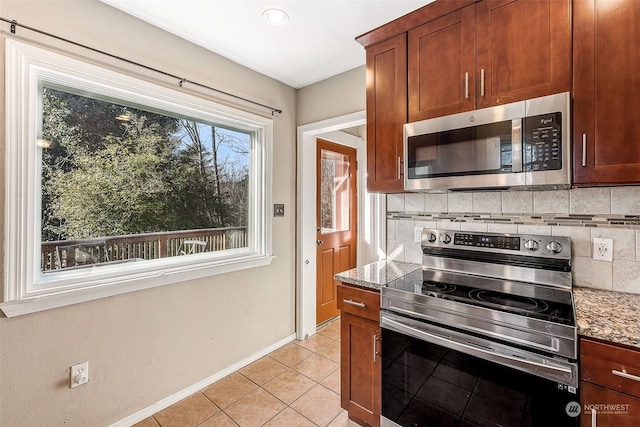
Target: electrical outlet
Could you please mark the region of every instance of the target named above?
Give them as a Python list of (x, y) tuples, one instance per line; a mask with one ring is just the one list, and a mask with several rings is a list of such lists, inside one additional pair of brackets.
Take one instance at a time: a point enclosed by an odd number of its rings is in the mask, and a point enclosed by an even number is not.
[(418, 226), (414, 227), (414, 242), (417, 243), (421, 243), (422, 238), (422, 234), (423, 228), (421, 227), (416, 227)]
[(84, 362), (79, 364), (73, 365), (70, 369), (70, 388), (74, 388), (80, 385), (87, 383), (89, 379), (88, 362)]
[(593, 238), (593, 259), (598, 260), (611, 262), (613, 254), (613, 240), (604, 238)]

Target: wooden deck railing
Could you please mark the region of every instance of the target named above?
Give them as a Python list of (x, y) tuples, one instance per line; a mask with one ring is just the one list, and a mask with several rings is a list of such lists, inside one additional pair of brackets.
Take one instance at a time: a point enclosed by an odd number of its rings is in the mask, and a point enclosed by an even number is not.
[(204, 229), (117, 236), (98, 238), (44, 242), (41, 246), (41, 272), (98, 263), (139, 259), (155, 259), (195, 253), (217, 251), (228, 249), (248, 247), (248, 239), (246, 227), (229, 227), (225, 228)]

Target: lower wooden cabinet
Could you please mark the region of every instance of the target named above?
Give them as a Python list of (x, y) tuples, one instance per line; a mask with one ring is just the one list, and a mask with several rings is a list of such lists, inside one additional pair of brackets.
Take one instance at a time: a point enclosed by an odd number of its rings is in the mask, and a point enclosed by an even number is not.
[(580, 383), (581, 419), (581, 427), (640, 427), (640, 351), (635, 350), (611, 344), (581, 338), (580, 347), (581, 379)]
[(580, 427), (640, 427), (640, 399), (632, 396), (611, 390), (607, 388), (584, 381), (580, 382), (581, 405), (582, 409)]
[(338, 285), (338, 307), (341, 311), (341, 329), (340, 346), (341, 368), (341, 405), (348, 413), (350, 419), (361, 425), (376, 427), (380, 426), (381, 404), (381, 374), (379, 317), (380, 309), (380, 296), (379, 292), (354, 287), (346, 285)]

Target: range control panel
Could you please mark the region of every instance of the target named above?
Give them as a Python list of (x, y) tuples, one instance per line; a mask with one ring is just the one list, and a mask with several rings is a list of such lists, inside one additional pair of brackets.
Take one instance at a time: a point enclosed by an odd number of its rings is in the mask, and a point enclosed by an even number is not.
[(555, 113), (526, 117), (524, 120), (524, 163), (523, 167), (525, 171), (559, 170), (562, 169), (562, 146), (561, 142), (562, 134), (562, 113), (559, 112)]
[(422, 232), (422, 238), (421, 245), (424, 251), (433, 248), (440, 248), (452, 251), (475, 251), (509, 254), (571, 260), (571, 242), (569, 237), (558, 236), (526, 235), (491, 233), (483, 233), (430, 229), (425, 228)]
[(483, 247), (520, 251), (520, 238), (516, 236), (488, 235), (465, 233), (460, 233), (456, 232), (454, 235), (453, 245)]

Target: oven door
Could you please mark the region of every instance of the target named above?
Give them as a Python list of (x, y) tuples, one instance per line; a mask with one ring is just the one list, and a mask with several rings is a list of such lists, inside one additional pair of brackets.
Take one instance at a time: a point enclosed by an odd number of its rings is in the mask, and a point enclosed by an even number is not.
[[(490, 343), (483, 339), (423, 322), (383, 312), (381, 320), (382, 330), (382, 426), (425, 427), (465, 426), (548, 427), (578, 426), (580, 408), (577, 390), (577, 364), (542, 356), (530, 355), (525, 351), (496, 343)], [(561, 381), (545, 378), (539, 374), (549, 377), (563, 377), (569, 380)]]

